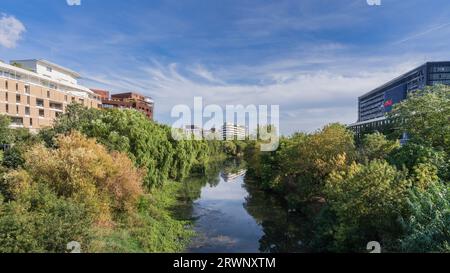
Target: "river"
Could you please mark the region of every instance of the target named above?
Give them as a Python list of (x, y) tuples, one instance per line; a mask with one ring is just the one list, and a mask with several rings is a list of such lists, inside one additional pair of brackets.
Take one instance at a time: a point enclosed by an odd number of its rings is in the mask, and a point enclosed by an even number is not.
[(219, 166), (205, 175), (190, 178), (184, 181), (184, 191), (183, 204), (180, 211), (183, 218), (191, 221), (197, 234), (193, 239), (187, 251), (193, 253), (244, 253), (263, 252), (267, 253), (288, 252), (302, 252), (306, 251), (301, 240), (306, 236), (307, 227), (305, 220), (300, 214), (288, 210), (283, 201), (258, 189), (250, 178), (246, 176), (245, 164), (237, 160), (233, 160)]

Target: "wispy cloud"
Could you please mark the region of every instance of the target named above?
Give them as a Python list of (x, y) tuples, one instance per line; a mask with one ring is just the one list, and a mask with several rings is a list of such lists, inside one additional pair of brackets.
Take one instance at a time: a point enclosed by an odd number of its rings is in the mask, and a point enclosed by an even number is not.
[(206, 80), (211, 83), (215, 83), (224, 84), (224, 81), (221, 80), (214, 76), (212, 72), (208, 70), (203, 66), (199, 64), (198, 64), (193, 67), (189, 68), (190, 71), (201, 78)]
[(400, 44), (414, 40), (418, 38), (420, 38), (436, 31), (444, 28), (450, 26), (450, 22), (448, 23), (441, 24), (433, 26), (432, 26), (425, 30), (414, 34), (404, 38), (394, 43), (393, 44), (393, 45), (397, 45)]
[(17, 42), (21, 39), (22, 35), (26, 30), (26, 29), (22, 22), (17, 19), (13, 16), (8, 15), (4, 14), (0, 14), (0, 45), (7, 48), (12, 48), (16, 47)]
[[(202, 96), (205, 104), (217, 104), (223, 106), (228, 104), (257, 105), (280, 105), (281, 117), (281, 131), (286, 134), (299, 130), (306, 131), (313, 131), (330, 122), (353, 123), (356, 119), (356, 109), (357, 97), (386, 81), (414, 66), (403, 63), (390, 68), (378, 67), (354, 70), (347, 75), (349, 67), (326, 70), (311, 71), (296, 67), (290, 67), (291, 62), (281, 60), (275, 63), (253, 68), (258, 71), (257, 77), (266, 84), (257, 84), (239, 83), (240, 78), (246, 79), (256, 76), (250, 72), (250, 68), (234, 67), (228, 67), (226, 71), (233, 71), (235, 82), (229, 83), (221, 78), (220, 70), (207, 72), (203, 69), (194, 69), (176, 63), (162, 64), (155, 61), (139, 66), (139, 73), (124, 74), (111, 71), (105, 76), (97, 77), (97, 83), (102, 82), (114, 90), (125, 90), (133, 86), (139, 86), (144, 93), (155, 98), (157, 105), (157, 120), (171, 124), (172, 120), (169, 115), (172, 107), (178, 104), (192, 105), (194, 96)], [(281, 69), (286, 80), (274, 80), (275, 75), (279, 75)], [(357, 60), (349, 60), (345, 63), (357, 63)], [(205, 76), (199, 78), (199, 74)], [(282, 63), (286, 64), (284, 69)]]

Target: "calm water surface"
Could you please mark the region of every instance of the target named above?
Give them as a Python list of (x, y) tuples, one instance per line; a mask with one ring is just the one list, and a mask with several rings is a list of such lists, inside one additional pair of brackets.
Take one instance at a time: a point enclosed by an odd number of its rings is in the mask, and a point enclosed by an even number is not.
[(183, 211), (184, 219), (192, 219), (197, 235), (188, 248), (188, 252), (201, 253), (215, 252), (213, 253), (228, 252), (235, 253), (256, 252), (304, 252), (301, 238), (304, 238), (306, 229), (303, 218), (297, 213), (289, 212), (283, 202), (255, 188), (254, 183), (247, 178), (245, 168), (234, 162), (220, 167), (215, 173), (196, 178), (191, 178), (185, 181), (185, 203)]

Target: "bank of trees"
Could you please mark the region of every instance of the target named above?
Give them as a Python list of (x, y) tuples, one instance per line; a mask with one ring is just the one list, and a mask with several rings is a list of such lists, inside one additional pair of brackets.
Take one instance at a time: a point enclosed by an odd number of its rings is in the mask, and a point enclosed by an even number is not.
[(96, 252), (174, 252), (183, 250), (192, 232), (186, 228), (187, 222), (175, 219), (170, 210), (176, 203), (181, 184), (173, 182), (184, 178), (194, 171), (202, 173), (208, 171), (209, 162), (223, 151), (218, 142), (190, 141), (174, 141), (171, 137), (169, 128), (147, 120), (143, 114), (133, 110), (102, 110), (88, 109), (76, 104), (68, 106), (68, 111), (58, 119), (53, 127), (42, 131), (37, 135), (32, 135), (24, 130), (12, 130), (8, 128), (9, 122), (6, 117), (0, 117), (0, 143), (6, 144), (0, 156), (0, 252), (66, 252), (67, 243), (74, 241), (81, 243), (83, 251)]
[(391, 139), (380, 133), (366, 135), (359, 145), (355, 144), (352, 133), (340, 124), (331, 124), (312, 134), (304, 134), (300, 133), (281, 139), (280, 148), (276, 152), (266, 153), (259, 152), (258, 142), (248, 146), (246, 152), (249, 168), (249, 173), (259, 178), (261, 187), (285, 198), (292, 208), (301, 209), (312, 203), (323, 203), (320, 213), (312, 217), (315, 224), (313, 239), (309, 243), (312, 248), (321, 251), (365, 251), (366, 244), (370, 241), (379, 241), (386, 251), (449, 251), (450, 231), (450, 210), (448, 193), (450, 178), (450, 88), (445, 86), (434, 86), (412, 94), (409, 98), (395, 107), (390, 116), (395, 122), (396, 136), (408, 131), (410, 141), (402, 147), (396, 139)]

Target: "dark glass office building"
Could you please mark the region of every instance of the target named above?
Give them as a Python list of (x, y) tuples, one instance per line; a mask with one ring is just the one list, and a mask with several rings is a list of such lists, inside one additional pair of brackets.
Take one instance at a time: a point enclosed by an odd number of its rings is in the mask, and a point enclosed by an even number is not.
[(409, 93), (419, 89), (423, 89), (424, 87), (439, 84), (443, 84), (450, 85), (450, 62), (429, 62), (414, 69), (373, 90), (359, 97), (358, 110), (358, 122), (349, 126), (358, 134), (362, 131), (373, 130), (389, 122), (385, 118), (385, 114), (391, 111), (393, 106), (398, 103), (407, 98)]

